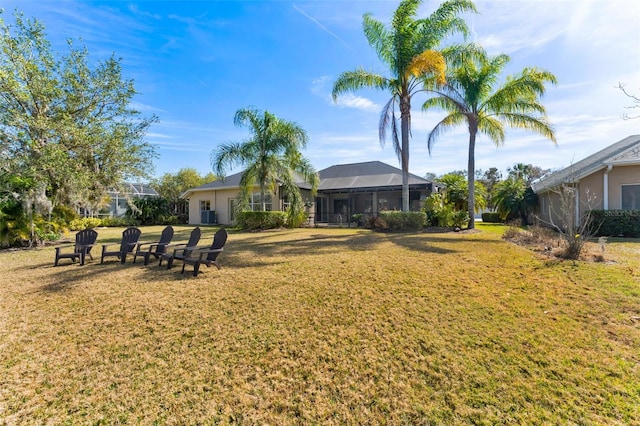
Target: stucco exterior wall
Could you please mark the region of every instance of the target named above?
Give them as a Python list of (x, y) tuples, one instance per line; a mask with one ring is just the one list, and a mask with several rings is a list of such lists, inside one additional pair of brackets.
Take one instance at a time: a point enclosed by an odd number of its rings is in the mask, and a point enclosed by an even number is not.
[(640, 184), (640, 165), (633, 166), (616, 166), (609, 172), (609, 209), (612, 210), (620, 209), (622, 200), (621, 190), (621, 186), (625, 184)]
[(230, 200), (234, 200), (237, 196), (239, 191), (236, 189), (229, 189), (231, 190), (202, 191), (196, 192), (190, 195), (189, 200), (189, 224), (195, 225), (202, 224), (200, 208), (200, 201), (210, 201), (211, 209), (216, 211), (218, 224), (228, 225), (232, 224), (231, 216), (229, 210), (230, 204)]
[(600, 209), (604, 209), (604, 171), (601, 170), (583, 178), (579, 184), (580, 194), (579, 192), (580, 202), (580, 215), (584, 214), (587, 210)]

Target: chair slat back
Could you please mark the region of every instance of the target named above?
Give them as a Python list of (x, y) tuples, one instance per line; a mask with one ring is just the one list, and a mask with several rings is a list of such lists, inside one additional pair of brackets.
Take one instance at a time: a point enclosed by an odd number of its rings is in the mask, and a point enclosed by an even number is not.
[[(210, 249), (214, 249), (218, 250), (223, 248), (227, 240), (228, 234), (225, 228), (221, 228), (215, 233), (212, 245), (211, 245)], [(221, 252), (213, 252), (208, 254), (207, 259), (209, 261), (215, 261)]]
[(120, 248), (121, 252), (129, 253), (133, 251), (135, 244), (139, 239), (141, 234), (141, 230), (136, 227), (129, 227), (123, 231), (122, 236), (121, 246)]
[(166, 252), (166, 247), (171, 241), (174, 235), (174, 231), (173, 227), (169, 225), (169, 226), (165, 227), (162, 233), (159, 241), (157, 247), (156, 245), (155, 253), (159, 253), (158, 254)]
[(95, 244), (97, 237), (98, 233), (93, 229), (85, 229), (76, 233), (75, 252), (81, 252), (82, 247)]
[[(197, 246), (201, 237), (201, 230), (198, 226), (192, 230), (192, 231), (189, 239), (187, 243), (187, 247), (192, 247)], [(187, 250), (183, 253), (185, 257), (189, 257), (193, 250)]]

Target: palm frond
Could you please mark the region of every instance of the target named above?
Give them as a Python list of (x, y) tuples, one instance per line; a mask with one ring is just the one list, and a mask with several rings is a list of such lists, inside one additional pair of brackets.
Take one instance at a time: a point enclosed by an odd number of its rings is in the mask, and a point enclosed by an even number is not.
[(390, 80), (383, 76), (371, 73), (361, 68), (354, 71), (349, 71), (342, 73), (334, 83), (332, 93), (333, 100), (335, 102), (340, 94), (364, 88), (382, 89), (386, 89), (390, 87)]
[(441, 53), (433, 50), (426, 50), (413, 58), (407, 69), (407, 73), (417, 78), (423, 77), (424, 75), (431, 74), (434, 76), (436, 85), (444, 85), (446, 82), (445, 74), (446, 70), (446, 64), (445, 59)]
[(456, 112), (452, 112), (446, 116), (436, 124), (429, 134), (427, 138), (428, 151), (430, 155), (436, 140), (443, 134), (450, 129), (456, 126), (461, 122), (463, 122), (466, 118), (464, 115)]
[(382, 147), (384, 147), (386, 140), (386, 132), (388, 127), (390, 127), (391, 123), (395, 121), (395, 113), (394, 115), (396, 97), (392, 96), (383, 108), (380, 117), (378, 131), (379, 129), (379, 140)]
[(495, 145), (499, 147), (504, 145), (505, 137), (505, 131), (502, 122), (494, 117), (486, 116), (482, 116), (478, 121), (478, 131), (488, 136), (492, 141)]
[(370, 14), (365, 14), (363, 17), (363, 30), (369, 44), (374, 50), (380, 59), (382, 61), (388, 66), (392, 66), (393, 62), (393, 48), (391, 35), (382, 23), (373, 18)]

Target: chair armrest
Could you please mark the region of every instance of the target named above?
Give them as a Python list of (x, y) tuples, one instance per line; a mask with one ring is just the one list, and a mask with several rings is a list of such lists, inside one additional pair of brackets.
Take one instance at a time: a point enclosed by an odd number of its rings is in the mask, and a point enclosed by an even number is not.
[(71, 247), (75, 247), (75, 244), (63, 244), (65, 245), (60, 245), (55, 247), (56, 251), (58, 252), (62, 249), (68, 248)]
[(163, 246), (166, 248), (170, 246), (170, 244), (168, 243), (151, 243), (149, 246), (149, 251), (153, 251), (151, 250), (155, 247), (159, 247)]
[(202, 261), (203, 256), (211, 253), (222, 252), (223, 250), (223, 248), (219, 248), (221, 249), (204, 249), (199, 251), (199, 261)]
[(153, 242), (138, 242), (136, 245), (136, 251), (141, 251), (142, 246), (148, 245), (152, 245), (155, 243)]
[(191, 251), (198, 250), (199, 247), (197, 246), (184, 246), (186, 247), (174, 249), (174, 255), (175, 257), (176, 253), (182, 251), (180, 252), (186, 253), (186, 251)]

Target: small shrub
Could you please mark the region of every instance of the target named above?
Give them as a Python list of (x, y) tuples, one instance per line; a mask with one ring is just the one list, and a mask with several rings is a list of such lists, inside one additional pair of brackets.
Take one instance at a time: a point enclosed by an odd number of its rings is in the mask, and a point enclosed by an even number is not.
[(455, 211), (451, 216), (451, 226), (458, 228), (466, 227), (469, 221), (469, 215), (467, 211)]
[(76, 219), (71, 221), (68, 228), (72, 231), (77, 231), (89, 228), (92, 229), (98, 227), (102, 225), (102, 221), (98, 218), (86, 217), (87, 218)]
[(418, 231), (424, 228), (426, 221), (426, 213), (422, 212), (410, 212), (391, 211), (387, 212), (381, 212), (380, 216), (386, 223), (389, 230), (396, 231)]
[(353, 222), (357, 224), (357, 226), (363, 226), (364, 224), (364, 215), (359, 213), (357, 214), (353, 214), (351, 218), (351, 222)]
[(59, 205), (54, 207), (51, 214), (52, 221), (53, 221), (61, 225), (68, 226), (74, 219), (80, 219), (76, 211), (68, 206)]
[(124, 217), (105, 217), (101, 219), (101, 223), (100, 226), (109, 227), (123, 227), (131, 225), (133, 225), (133, 221)]
[(482, 213), (481, 218), (482, 216), (482, 221), (486, 223), (504, 223), (504, 220), (501, 219), (500, 216), (497, 212), (484, 212), (486, 213)]
[(250, 211), (246, 210), (239, 213), (237, 217), (237, 223), (240, 228), (245, 230), (268, 229), (280, 228), (285, 226), (287, 217), (286, 212), (274, 211)]
[(390, 228), (385, 220), (385, 219), (379, 216), (369, 216), (364, 222), (364, 226), (369, 229), (382, 230), (386, 230)]

